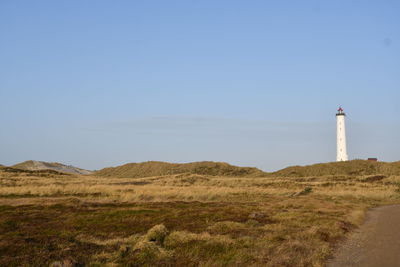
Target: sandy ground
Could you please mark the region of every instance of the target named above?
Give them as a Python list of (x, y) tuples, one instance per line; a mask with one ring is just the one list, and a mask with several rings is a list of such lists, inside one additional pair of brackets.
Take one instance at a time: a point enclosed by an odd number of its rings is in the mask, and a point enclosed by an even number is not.
[(375, 267), (383, 267), (400, 266), (400, 205), (394, 205), (390, 206), (386, 206), (374, 209), (369, 212), (365, 223), (345, 241), (343, 245), (339, 248), (334, 257), (327, 265), (329, 267), (356, 266)]

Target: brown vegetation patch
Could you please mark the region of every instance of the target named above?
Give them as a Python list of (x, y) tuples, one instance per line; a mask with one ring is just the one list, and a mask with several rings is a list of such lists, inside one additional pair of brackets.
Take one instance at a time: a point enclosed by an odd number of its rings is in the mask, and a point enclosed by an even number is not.
[(49, 177), (66, 176), (70, 176), (71, 174), (61, 172), (53, 170), (45, 169), (47, 170), (27, 170), (9, 167), (3, 167), (0, 169), (4, 174), (2, 175), (10, 175), (14, 176), (18, 175), (43, 177)]
[(387, 178), (387, 176), (383, 175), (371, 175), (373, 176), (369, 176), (361, 180), (363, 182), (371, 182), (380, 181), (385, 178)]

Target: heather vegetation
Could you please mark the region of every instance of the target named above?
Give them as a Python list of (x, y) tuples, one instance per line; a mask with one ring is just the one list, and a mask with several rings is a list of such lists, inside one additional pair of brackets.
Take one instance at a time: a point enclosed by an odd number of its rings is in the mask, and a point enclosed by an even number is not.
[(399, 163), (390, 163), (358, 161), (288, 168), (272, 174), (251, 168), (242, 168), (220, 163), (173, 164), (152, 162), (143, 164), (133, 164), (102, 170), (92, 175), (67, 174), (54, 171), (37, 171), (0, 167), (0, 266), (23, 265), (42, 266), (46, 265), (129, 266), (323, 266), (341, 240), (363, 222), (366, 209), (374, 206), (400, 202), (400, 182)]

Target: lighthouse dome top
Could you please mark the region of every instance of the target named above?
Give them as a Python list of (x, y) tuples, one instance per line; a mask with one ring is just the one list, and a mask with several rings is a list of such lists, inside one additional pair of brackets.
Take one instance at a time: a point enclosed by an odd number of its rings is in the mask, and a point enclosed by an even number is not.
[(343, 108), (340, 106), (337, 113), (336, 112), (336, 116), (342, 115), (345, 116), (345, 114)]

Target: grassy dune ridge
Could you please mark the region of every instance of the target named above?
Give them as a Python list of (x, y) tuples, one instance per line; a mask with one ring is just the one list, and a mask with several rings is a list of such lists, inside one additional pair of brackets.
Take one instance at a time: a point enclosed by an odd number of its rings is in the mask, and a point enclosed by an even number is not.
[(79, 168), (69, 165), (65, 165), (60, 163), (54, 162), (49, 162), (37, 161), (29, 160), (13, 165), (12, 167), (17, 169), (26, 170), (30, 170), (34, 171), (41, 170), (52, 170), (64, 173), (78, 174), (87, 175), (85, 174), (90, 174), (93, 172)]
[[(125, 166), (119, 175), (107, 171), (111, 176), (98, 176), (103, 170), (92, 175), (61, 174), (56, 172), (44, 172), (20, 170), (4, 167), (0, 168), (0, 265), (23, 265), (40, 266), (57, 263), (97, 266), (306, 266), (323, 266), (340, 240), (362, 223), (367, 209), (376, 205), (400, 203), (400, 176), (397, 170), (398, 163), (388, 163), (360, 161), (320, 164), (311, 166), (289, 168), (276, 173), (263, 173), (252, 168), (243, 168), (217, 163), (198, 163), (181, 166), (155, 163), (159, 167), (145, 175), (146, 170), (152, 163)], [(228, 172), (232, 175), (220, 175)], [(130, 171), (126, 166), (133, 167)]]
[(317, 176), (326, 175), (349, 175), (353, 176), (366, 175), (380, 174), (389, 175), (400, 175), (400, 161), (394, 162), (380, 162), (361, 160), (351, 160), (353, 161), (340, 162), (322, 163), (306, 166), (294, 166), (286, 168), (276, 172), (269, 174), (273, 176), (298, 177)]
[(306, 166), (293, 166), (274, 172), (264, 172), (256, 168), (242, 167), (233, 166), (229, 164), (221, 162), (201, 162), (185, 163), (181, 164), (152, 161), (140, 163), (130, 163), (116, 167), (105, 168), (99, 171), (95, 172), (95, 176), (133, 178), (187, 173), (204, 175), (242, 177), (263, 177), (267, 176), (298, 177), (334, 175), (348, 175), (352, 176), (363, 175), (381, 174), (390, 175), (400, 175), (400, 161), (396, 162), (378, 162), (362, 160), (351, 160), (353, 161), (341, 162), (322, 163)]
[(98, 176), (113, 177), (133, 178), (155, 176), (178, 174), (186, 173), (199, 174), (218, 176), (232, 176), (237, 177), (250, 176), (255, 177), (267, 174), (257, 168), (241, 167), (233, 166), (227, 163), (206, 161), (201, 162), (185, 163), (177, 164), (179, 163), (169, 163), (165, 162), (149, 161), (150, 162), (136, 163), (130, 163), (116, 167), (105, 168), (94, 173)]

